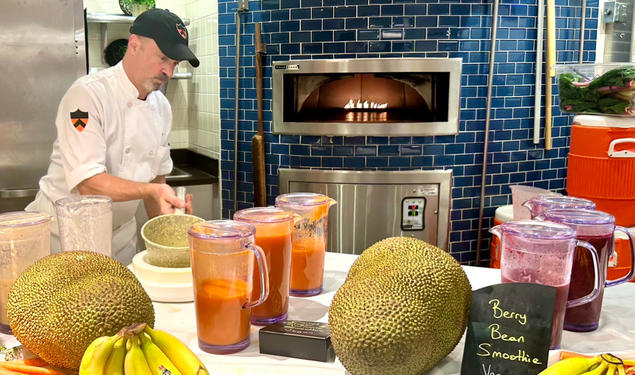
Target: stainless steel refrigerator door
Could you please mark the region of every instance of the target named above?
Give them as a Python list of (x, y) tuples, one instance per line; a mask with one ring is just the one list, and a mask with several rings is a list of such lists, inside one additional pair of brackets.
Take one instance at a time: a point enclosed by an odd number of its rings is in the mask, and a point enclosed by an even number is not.
[(25, 202), (30, 201), (37, 190), (39, 178), (46, 173), (53, 142), (56, 138), (55, 119), (58, 104), (64, 93), (75, 79), (86, 73), (85, 34), (83, 4), (81, 0), (3, 0), (0, 15), (0, 62), (1, 69), (0, 80), (0, 212), (16, 209)]

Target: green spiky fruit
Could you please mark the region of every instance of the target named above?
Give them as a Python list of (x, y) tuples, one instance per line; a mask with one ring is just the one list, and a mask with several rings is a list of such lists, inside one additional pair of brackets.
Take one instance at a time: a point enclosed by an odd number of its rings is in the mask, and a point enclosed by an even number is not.
[(421, 240), (403, 237), (395, 237), (380, 241), (364, 251), (352, 266), (344, 284), (337, 292), (329, 309), (329, 326), (335, 351), (345, 368), (354, 375), (411, 375), (420, 374), (428, 370), (450, 353), (459, 341), (467, 325), (471, 300), (471, 287), (466, 275), (456, 260), (446, 252)]
[(83, 251), (57, 253), (40, 259), (23, 272), (15, 282), (10, 292), (8, 302), (8, 316), (9, 324), (16, 338), (28, 349), (52, 365), (73, 369), (78, 369), (83, 353), (93, 340), (101, 336), (112, 336), (123, 327), (139, 322), (144, 322), (152, 326), (154, 322), (154, 310), (151, 300), (131, 271), (116, 260), (98, 253)]

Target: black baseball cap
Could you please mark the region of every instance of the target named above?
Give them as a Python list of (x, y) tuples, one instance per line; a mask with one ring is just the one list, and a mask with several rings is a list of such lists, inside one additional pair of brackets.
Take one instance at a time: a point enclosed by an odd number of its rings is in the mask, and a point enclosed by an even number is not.
[(135, 34), (153, 39), (156, 43), (161, 51), (168, 57), (174, 60), (187, 60), (194, 67), (199, 67), (199, 61), (188, 46), (189, 34), (183, 22), (178, 16), (166, 9), (152, 8), (140, 14), (134, 21), (130, 29), (130, 34)]

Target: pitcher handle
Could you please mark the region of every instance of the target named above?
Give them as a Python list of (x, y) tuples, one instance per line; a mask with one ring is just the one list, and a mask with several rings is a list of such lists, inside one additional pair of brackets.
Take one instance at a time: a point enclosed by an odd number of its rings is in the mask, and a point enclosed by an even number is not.
[(593, 245), (585, 241), (577, 240), (576, 246), (584, 247), (590, 252), (593, 259), (594, 267), (594, 273), (595, 277), (594, 288), (588, 295), (572, 300), (568, 301), (566, 307), (570, 308), (582, 305), (587, 303), (591, 301), (598, 296), (600, 288), (600, 283), (601, 279), (600, 277), (599, 258), (596, 250)]
[(616, 226), (614, 230), (622, 232), (626, 234), (629, 240), (631, 253), (631, 263), (629, 273), (625, 276), (621, 278), (614, 280), (607, 280), (605, 286), (608, 287), (616, 285), (623, 283), (632, 279), (635, 272), (634, 267), (635, 269), (635, 250), (633, 238), (630, 233), (627, 229), (621, 226)]
[(242, 309), (250, 308), (262, 304), (267, 298), (269, 294), (269, 273), (266, 260), (265, 255), (262, 248), (250, 242), (247, 246), (254, 254), (256, 258), (260, 272), (259, 271), (260, 283), (260, 298), (256, 301), (248, 302), (243, 305)]

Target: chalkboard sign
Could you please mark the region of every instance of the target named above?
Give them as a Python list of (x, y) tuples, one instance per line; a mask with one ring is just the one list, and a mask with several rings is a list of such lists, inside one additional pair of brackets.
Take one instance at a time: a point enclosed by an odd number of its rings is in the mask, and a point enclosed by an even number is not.
[(556, 288), (542, 285), (522, 283), (503, 283), (482, 288), (473, 292), (472, 302), (461, 371), (461, 375), (536, 375), (547, 367)]

